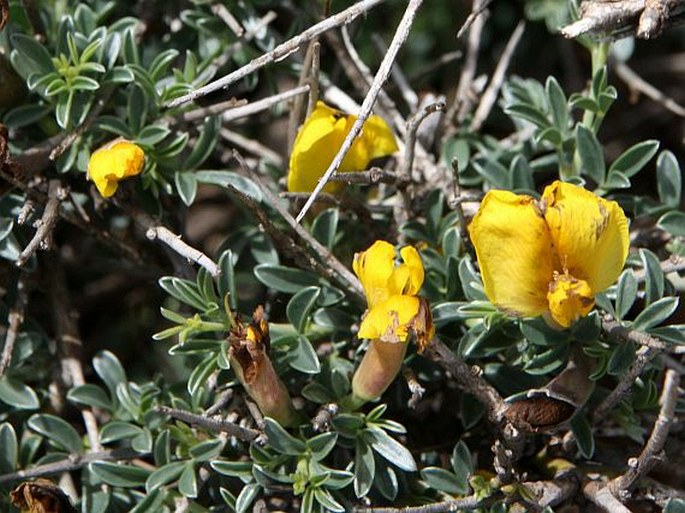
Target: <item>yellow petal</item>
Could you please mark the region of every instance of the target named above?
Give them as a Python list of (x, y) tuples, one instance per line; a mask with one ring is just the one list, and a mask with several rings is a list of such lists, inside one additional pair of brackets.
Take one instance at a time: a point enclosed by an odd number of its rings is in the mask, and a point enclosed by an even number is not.
[(597, 294), (611, 285), (619, 276), (628, 254), (629, 244), (628, 222), (623, 211), (617, 203), (599, 197), (583, 188), (570, 184), (557, 181), (546, 188), (542, 197), (545, 208), (545, 217), (563, 271), (567, 271), (573, 277), (587, 281), (593, 294)]
[(419, 311), (420, 300), (413, 296), (394, 295), (390, 297), (385, 301), (371, 308), (367, 313), (360, 326), (358, 337), (366, 339), (377, 339), (387, 342), (406, 342), (409, 329), (413, 320)]
[[(311, 192), (332, 162), (358, 117), (354, 115), (347, 115), (318, 101), (316, 107), (300, 129), (294, 143), (289, 165), (288, 188), (289, 192)], [(364, 125), (362, 133), (354, 142), (338, 168), (340, 172), (347, 172), (365, 170), (372, 159), (391, 154), (398, 150), (391, 130), (385, 121), (377, 116), (371, 116)], [(335, 192), (342, 184), (329, 183), (323, 189), (327, 192)]]
[(549, 308), (552, 318), (561, 326), (566, 328), (581, 317), (586, 316), (593, 307), (595, 303), (592, 291), (589, 285), (586, 281), (577, 279), (567, 274), (563, 274), (555, 276), (554, 280), (550, 285), (549, 291), (547, 296), (549, 304)]
[(355, 254), (353, 262), (353, 269), (355, 273), (360, 280), (364, 289), (369, 307), (371, 308), (377, 304), (386, 300), (390, 294), (388, 287), (388, 282), (394, 271), (394, 263), (395, 251), (394, 246), (385, 241), (377, 240), (370, 248), (363, 252)]
[(417, 295), (423, 283), (424, 277), (424, 271), (421, 259), (417, 250), (413, 247), (409, 246), (405, 246), (400, 251), (403, 263), (396, 267), (390, 278), (388, 285), (390, 295)]
[(120, 180), (140, 174), (143, 170), (145, 158), (143, 150), (135, 144), (127, 141), (118, 141), (94, 151), (88, 163), (88, 175), (93, 181), (103, 197), (111, 197), (116, 191)]
[(546, 296), (549, 284), (552, 280), (556, 261), (547, 226), (533, 198), (528, 196), (519, 196), (507, 191), (493, 190), (488, 192), (482, 202), (479, 210), (469, 227), (470, 236), (475, 248), (487, 296), (493, 304), (516, 315), (529, 316), (538, 316), (546, 310), (548, 304)]

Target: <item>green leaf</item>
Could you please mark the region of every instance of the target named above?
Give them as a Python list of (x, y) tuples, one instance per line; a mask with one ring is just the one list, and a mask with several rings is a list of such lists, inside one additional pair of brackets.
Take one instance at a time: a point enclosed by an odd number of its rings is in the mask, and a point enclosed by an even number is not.
[(356, 441), (355, 451), (354, 478), (354, 488), (356, 496), (360, 498), (367, 495), (373, 483), (373, 479), (375, 472), (375, 460), (370, 445), (358, 438)]
[(619, 278), (616, 295), (616, 311), (617, 319), (619, 320), (625, 317), (629, 311), (637, 297), (638, 287), (638, 283), (632, 270), (625, 270)]
[(660, 266), (659, 260), (655, 254), (646, 249), (640, 249), (639, 254), (642, 261), (645, 273), (645, 300), (646, 304), (650, 304), (655, 301), (663, 297), (664, 291), (664, 274)]
[(579, 412), (571, 419), (570, 424), (571, 428), (576, 440), (579, 449), (583, 457), (587, 459), (591, 459), (594, 453), (595, 445), (591, 427), (587, 419), (583, 413)]
[(191, 170), (195, 169), (204, 163), (208, 159), (216, 144), (218, 139), (220, 124), (220, 116), (209, 116), (206, 120), (202, 130), (190, 154), (181, 167), (182, 170)]
[(216, 439), (212, 440), (206, 440), (195, 445), (189, 449), (189, 454), (195, 462), (202, 462), (216, 458), (220, 455), (225, 445), (224, 441), (220, 439)]
[(83, 76), (77, 76), (72, 79), (70, 86), (71, 90), (94, 91), (99, 89), (100, 85), (97, 80), (89, 77)]
[(295, 347), (290, 350), (287, 355), (288, 364), (294, 369), (307, 374), (318, 374), (321, 369), (320, 362), (315, 350), (308, 338), (304, 335), (301, 334), (297, 336)]
[(312, 224), (311, 232), (315, 239), (330, 250), (332, 249), (335, 241), (339, 217), (339, 211), (336, 207), (335, 208), (327, 209), (318, 215)]
[(211, 468), (221, 474), (239, 478), (245, 482), (249, 482), (252, 478), (252, 469), (253, 463), (250, 461), (212, 461), (210, 464)]
[(678, 208), (680, 204), (682, 185), (682, 178), (679, 164), (674, 154), (669, 151), (662, 151), (657, 158), (656, 170), (657, 186), (659, 198), (661, 203), (673, 208)]
[(171, 132), (168, 127), (161, 125), (147, 125), (141, 130), (136, 138), (136, 142), (139, 144), (149, 146), (153, 146), (165, 139)]
[(125, 370), (115, 355), (108, 351), (99, 351), (93, 359), (93, 366), (97, 374), (104, 382), (109, 390), (111, 396), (116, 398), (117, 389), (118, 385), (127, 381)]
[(30, 70), (37, 73), (46, 74), (55, 70), (51, 57), (47, 49), (32, 37), (21, 33), (13, 33), (10, 38), (13, 47), (20, 56), (25, 66), (28, 64)]
[(685, 213), (680, 211), (673, 211), (665, 213), (663, 216), (661, 216), (657, 222), (657, 227), (667, 232), (676, 237), (685, 237)]
[(47, 414), (34, 414), (28, 419), (27, 424), (30, 429), (43, 436), (60, 448), (70, 453), (80, 453), (83, 449), (81, 437), (71, 425), (62, 419), (53, 415)]
[(320, 293), (320, 288), (316, 286), (313, 286), (304, 288), (295, 294), (288, 303), (286, 310), (286, 314), (288, 319), (298, 332), (302, 333), (307, 323), (310, 314), (315, 305)]
[(636, 318), (633, 325), (633, 329), (640, 331), (646, 331), (660, 324), (670, 317), (674, 313), (678, 306), (679, 302), (679, 298), (675, 297), (664, 297), (652, 303), (643, 310)]
[(113, 409), (112, 403), (105, 391), (99, 386), (91, 384), (84, 384), (73, 388), (68, 391), (66, 396), (68, 400), (76, 404), (99, 408), (109, 411)]
[(40, 408), (40, 402), (37, 395), (33, 389), (20, 381), (4, 376), (0, 379), (0, 401), (14, 408), (22, 410), (34, 410)]
[(228, 295), (230, 309), (237, 309), (237, 296), (235, 283), (234, 264), (234, 259), (233, 252), (229, 249), (222, 253), (219, 259), (218, 264), (220, 270), (220, 274), (217, 281), (218, 292), (222, 300)]
[(464, 494), (468, 493), (469, 489), (468, 480), (473, 473), (474, 467), (469, 448), (463, 441), (459, 441), (454, 448), (451, 457), (451, 462), (456, 481), (461, 490), (459, 493)]
[[(129, 513), (157, 513), (164, 510), (163, 507), (167, 493), (164, 488), (156, 488), (147, 493), (144, 499), (139, 502), (136, 506), (129, 511)], [(96, 511), (91, 509), (90, 509), (86, 511)]]
[(629, 341), (625, 341), (617, 345), (614, 349), (609, 359), (607, 366), (607, 372), (612, 375), (618, 376), (625, 373), (635, 360), (635, 344)]
[(135, 83), (130, 87), (129, 92), (127, 106), (127, 120), (131, 130), (134, 134), (138, 134), (146, 124), (148, 107), (148, 99), (142, 87)]
[(294, 456), (298, 456), (306, 452), (306, 446), (304, 442), (296, 438), (291, 435), (273, 419), (267, 417), (265, 420), (265, 432), (268, 438), (268, 446), (281, 453)]
[(312, 451), (312, 456), (315, 461), (321, 461), (332, 451), (336, 444), (338, 438), (338, 434), (334, 432), (329, 432), (325, 433), (322, 433), (311, 438), (306, 442), (307, 447)]
[(158, 283), (162, 289), (166, 291), (168, 294), (182, 302), (203, 311), (207, 308), (205, 301), (196, 284), (190, 280), (186, 280), (171, 276), (167, 276), (159, 279)]
[(514, 104), (508, 106), (504, 109), (505, 113), (512, 117), (521, 119), (532, 123), (538, 127), (543, 129), (549, 127), (550, 123), (545, 114), (535, 107), (524, 104)]
[(629, 188), (631, 185), (630, 179), (624, 174), (618, 171), (611, 169), (603, 185), (603, 188), (608, 190), (613, 189), (618, 189)]
[(674, 498), (670, 498), (663, 509), (663, 513), (685, 513), (685, 500)]
[(224, 187), (231, 186), (260, 203), (263, 198), (260, 188), (255, 182), (248, 178), (241, 176), (234, 172), (229, 171), (211, 170), (201, 170), (195, 172), (195, 177), (199, 183), (209, 184)]
[(189, 498), (196, 498), (198, 494), (198, 487), (197, 478), (193, 462), (187, 462), (178, 482), (178, 488), (180, 493)]
[(428, 485), (437, 490), (451, 494), (465, 494), (468, 489), (464, 489), (461, 482), (458, 481), (455, 475), (442, 468), (436, 467), (425, 467), (420, 472), (422, 479), (426, 481)]
[(632, 146), (614, 161), (608, 172), (616, 171), (620, 172), (627, 177), (631, 177), (641, 170), (657, 152), (659, 146), (659, 142), (655, 140), (647, 140)]
[(324, 488), (314, 488), (314, 496), (316, 500), (324, 509), (324, 511), (330, 511), (338, 513), (343, 513), (346, 511), (344, 507), (334, 499), (329, 491)]
[(381, 429), (375, 428), (368, 428), (361, 433), (363, 437), (373, 450), (382, 456), (388, 461), (403, 470), (410, 472), (417, 470), (415, 461), (409, 450)]
[(547, 80), (545, 86), (548, 101), (554, 124), (562, 134), (567, 132), (568, 126), (568, 112), (567, 99), (561, 87), (555, 77), (551, 76)]
[(124, 464), (120, 464), (108, 462), (93, 462), (88, 466), (91, 472), (105, 483), (114, 486), (128, 488), (143, 486), (148, 478), (152, 474), (149, 470), (134, 466)]
[(16, 434), (12, 425), (6, 422), (0, 424), (0, 474), (7, 474), (15, 471), (18, 461), (18, 447)]
[(256, 484), (249, 484), (244, 486), (236, 500), (235, 509), (236, 513), (245, 513), (249, 507), (256, 498), (259, 492), (260, 485)]
[(266, 286), (281, 292), (293, 294), (298, 292), (304, 287), (315, 286), (319, 284), (319, 278), (312, 273), (305, 271), (280, 265), (268, 264), (260, 264), (254, 268), (254, 274), (257, 279)]
[(192, 172), (177, 171), (174, 175), (174, 180), (176, 188), (181, 199), (186, 206), (190, 206), (196, 197), (198, 184), (196, 177)]
[(473, 160), (473, 165), (477, 172), (494, 187), (505, 188), (509, 186), (510, 178), (508, 169), (496, 160), (492, 158), (483, 163), (477, 160)]
[(145, 488), (148, 494), (149, 493), (175, 480), (180, 476), (184, 469), (187, 461), (175, 461), (162, 466), (153, 471), (148, 477), (145, 484)]
[(119, 421), (111, 421), (103, 426), (100, 432), (100, 442), (104, 444), (122, 440), (131, 439), (141, 434), (144, 431), (138, 426), (129, 422)]
[(577, 148), (583, 168), (584, 173), (588, 176), (598, 185), (602, 185), (605, 179), (606, 169), (603, 150), (593, 131), (579, 123), (576, 130)]
[(383, 497), (389, 501), (393, 501), (396, 499), (399, 489), (399, 485), (396, 472), (392, 467), (383, 461), (377, 462), (377, 467), (374, 479), (374, 488), (380, 492)]

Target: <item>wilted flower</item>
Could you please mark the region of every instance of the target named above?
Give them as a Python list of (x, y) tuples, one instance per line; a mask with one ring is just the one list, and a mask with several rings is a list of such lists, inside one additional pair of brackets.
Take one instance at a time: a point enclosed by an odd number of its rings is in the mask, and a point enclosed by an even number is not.
[(119, 181), (140, 174), (144, 168), (145, 155), (142, 149), (135, 144), (125, 140), (118, 139), (100, 148), (91, 154), (88, 166), (88, 174), (95, 184), (102, 197), (110, 197), (117, 191)]
[(578, 186), (557, 181), (546, 188), (540, 200), (502, 190), (490, 190), (483, 200), (479, 210), (469, 227), (469, 233), (475, 247), (486, 293), (491, 302), (500, 308), (516, 316), (533, 316), (544, 315), (547, 320), (563, 327), (568, 327), (579, 318), (588, 314), (595, 304), (595, 295), (609, 287), (619, 276), (628, 254), (629, 244), (628, 222), (623, 211), (616, 202), (606, 200)]
[(229, 334), (229, 359), (233, 370), (249, 395), (255, 402), (263, 415), (271, 417), (284, 426), (292, 426), (298, 423), (299, 416), (294, 408), (288, 391), (275, 370), (268, 355), (270, 344), (268, 324), (264, 317), (263, 307), (259, 306), (254, 312), (252, 321), (248, 326), (237, 320)]
[[(319, 101), (300, 129), (294, 143), (289, 165), (289, 171), (287, 187), (289, 192), (311, 192), (332, 162), (358, 117), (354, 115), (347, 115)], [(347, 172), (365, 170), (371, 160), (392, 154), (397, 151), (398, 147), (391, 129), (383, 119), (376, 115), (372, 115), (366, 120), (361, 135), (356, 138), (340, 166), (338, 172)], [(330, 183), (323, 188), (327, 192), (334, 192), (341, 184)]]
[(354, 256), (353, 269), (363, 285), (369, 308), (360, 325), (358, 337), (372, 340), (352, 380), (353, 396), (360, 402), (376, 399), (384, 392), (397, 375), (405, 355), (409, 336), (413, 333), (421, 351), (427, 345), (434, 333), (431, 314), (427, 302), (417, 296), (424, 279), (424, 270), (419, 254), (413, 247), (407, 246), (401, 249), (400, 253), (403, 263), (395, 265), (395, 248), (389, 242), (377, 241), (367, 250)]

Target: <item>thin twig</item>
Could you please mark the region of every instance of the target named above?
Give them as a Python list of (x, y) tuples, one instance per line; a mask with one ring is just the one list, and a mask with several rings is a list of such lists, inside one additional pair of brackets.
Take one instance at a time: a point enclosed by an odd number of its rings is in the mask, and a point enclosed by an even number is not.
[[(157, 239), (166, 244), (167, 246), (180, 255), (206, 269), (212, 277), (216, 277), (220, 274), (220, 270), (217, 264), (209, 257), (199, 250), (189, 245), (181, 240), (181, 236), (175, 234), (167, 228), (161, 225), (153, 226), (147, 225), (146, 235), (149, 240), (153, 240)], [(138, 217), (139, 221), (145, 219)], [(147, 219), (144, 224), (148, 224)]]
[(614, 63), (613, 67), (618, 77), (622, 79), (631, 90), (642, 93), (661, 105), (668, 110), (681, 117), (685, 117), (685, 108), (679, 104), (674, 100), (646, 81), (627, 65), (624, 62), (618, 61)]
[(471, 247), (470, 239), (467, 228), (466, 216), (464, 212), (462, 191), (459, 174), (459, 164), (458, 159), (454, 158), (451, 163), (452, 172), (453, 198), (449, 203), (451, 208), (452, 208), (456, 211), (458, 220), (460, 237), (462, 242), (467, 248)]
[(400, 179), (397, 173), (391, 171), (387, 171), (378, 167), (373, 167), (367, 170), (355, 172), (348, 172), (342, 173), (338, 172), (333, 174), (329, 181), (334, 182), (350, 184), (372, 185), (380, 183), (393, 184), (397, 184)]
[(463, 390), (475, 396), (486, 408), (490, 420), (497, 424), (501, 424), (503, 420), (503, 415), (505, 408), (505, 404), (502, 398), (495, 388), (485, 381), (480, 374), (476, 373), (460, 358), (442, 342), (438, 338), (433, 338), (427, 348), (426, 353), (430, 358), (438, 363), (451, 374), (453, 378)]
[(295, 96), (304, 94), (309, 91), (309, 85), (303, 85), (250, 103), (237, 106), (227, 105), (231, 102), (224, 102), (201, 109), (197, 109), (184, 114), (181, 118), (185, 121), (190, 122), (198, 120), (210, 115), (217, 114), (223, 112), (221, 120), (225, 123), (229, 123), (238, 119), (250, 116), (262, 111), (266, 110), (279, 103), (289, 99)]
[(48, 199), (45, 205), (43, 214), (40, 220), (36, 222), (37, 226), (37, 230), (32, 238), (16, 260), (16, 265), (22, 267), (35, 252), (40, 248), (45, 249), (49, 248), (53, 230), (59, 218), (60, 204), (62, 200), (66, 198), (67, 191), (62, 186), (59, 180), (53, 179), (49, 181)]
[(461, 125), (471, 111), (474, 104), (474, 100), (472, 92), (472, 86), (476, 73), (480, 44), (482, 37), (482, 32), (486, 22), (487, 16), (484, 14), (475, 18), (471, 27), (467, 41), (466, 58), (461, 72), (460, 77), (453, 101), (447, 114), (446, 120), (451, 123), (456, 119), (457, 124)]
[(211, 11), (226, 24), (233, 33), (238, 37), (242, 37), (245, 31), (240, 23), (232, 14), (226, 6), (220, 3), (216, 3), (211, 6)]
[(160, 413), (189, 424), (198, 426), (204, 429), (215, 432), (222, 432), (243, 441), (252, 441), (263, 435), (260, 431), (243, 427), (229, 421), (225, 420), (219, 416), (209, 417), (192, 413), (188, 411), (163, 406), (155, 409)]
[[(83, 348), (83, 344), (72, 309), (70, 295), (62, 265), (55, 256), (51, 260), (48, 291), (49, 290), (51, 309), (55, 318), (56, 334), (63, 375), (62, 379), (68, 387), (82, 386), (86, 384), (81, 360)], [(103, 449), (99, 439), (99, 433), (98, 422), (91, 408), (83, 406), (80, 410), (92, 452), (99, 452)]]
[[(302, 120), (305, 107), (304, 97), (298, 95), (292, 103), (289, 114), (287, 133), (287, 146), (288, 154), (292, 153), (292, 148), (298, 132), (298, 128)], [(312, 73), (313, 69), (313, 63), (315, 56), (320, 50), (320, 44), (317, 39), (313, 39), (308, 45), (298, 80), (298, 86), (303, 86), (308, 83), (311, 87), (312, 83), (318, 82), (318, 76), (314, 77)], [(311, 104), (312, 94), (309, 94), (309, 101)]]
[(8, 317), (8, 326), (5, 338), (2, 354), (0, 358), (0, 377), (2, 377), (10, 366), (12, 360), (15, 343), (19, 330), (24, 319), (24, 313), (28, 299), (25, 287), (24, 276), (20, 275), (17, 283), (16, 292), (16, 299), (13, 307), (10, 311)]
[(336, 27), (350, 22), (382, 2), (384, 0), (362, 0), (341, 12), (325, 19), (285, 42), (279, 45), (271, 51), (258, 57), (247, 64), (223, 77), (172, 101), (166, 106), (170, 108), (184, 104), (223, 88), (247, 76), (266, 65), (283, 59), (294, 52), (303, 44), (313, 39), (323, 33)]
[(583, 487), (583, 492), (584, 496), (605, 511), (611, 513), (631, 513), (631, 511), (627, 508), (614, 496), (606, 485), (598, 481), (588, 481)]
[(472, 11), (471, 12), (461, 27), (457, 34), (457, 39), (460, 39), (464, 33), (487, 8), (492, 1), (493, 0), (476, 0), (473, 5)]
[(128, 448), (119, 448), (116, 449), (97, 452), (91, 452), (83, 455), (79, 454), (70, 454), (63, 460), (36, 466), (29, 469), (23, 470), (2, 475), (0, 475), (0, 485), (13, 482), (69, 472), (80, 469), (91, 463), (101, 461), (117, 461), (132, 460), (146, 455)]
[(258, 140), (248, 138), (241, 134), (225, 128), (220, 129), (220, 134), (223, 139), (239, 147), (260, 158), (262, 158), (273, 163), (276, 167), (280, 168), (285, 164), (280, 154), (257, 141)]
[[(391, 75), (394, 82), (397, 86), (405, 102), (409, 108), (409, 112), (415, 112), (419, 104), (419, 99), (417, 94), (412, 88), (408, 79), (399, 66), (395, 64), (392, 68)], [(371, 34), (371, 40), (380, 55), (384, 55), (387, 51), (387, 47), (382, 37), (375, 32)]]
[(394, 61), (400, 48), (407, 38), (415, 16), (423, 0), (409, 0), (408, 5), (399, 24), (388, 50), (375, 76), (368, 93), (363, 102), (358, 116), (335, 157), (324, 174), (319, 181), (316, 187), (298, 215), (295, 221), (300, 222), (328, 181), (330, 177), (340, 166), (344, 158), (350, 149), (355, 139), (361, 132), (364, 123), (368, 118), (381, 88), (387, 79)]
[(513, 54), (520, 41), (525, 29), (525, 20), (520, 20), (507, 43), (493, 74), (489, 84), (481, 97), (480, 102), (474, 114), (471, 124), (471, 129), (478, 132), (489, 115), (497, 99)]
[(649, 347), (658, 350), (665, 350), (669, 348), (669, 344), (663, 341), (658, 338), (643, 332), (638, 331), (622, 325), (609, 317), (602, 318), (602, 330), (610, 337), (616, 340), (623, 341), (630, 341), (642, 346)]
[(680, 381), (680, 374), (668, 368), (665, 375), (663, 388), (660, 400), (661, 407), (650, 436), (638, 458), (631, 458), (628, 462), (628, 470), (622, 475), (611, 481), (608, 486), (612, 493), (621, 500), (626, 500), (638, 481), (649, 472), (656, 463), (667, 439), (669, 431), (674, 419), (676, 405), (679, 393), (678, 388)]
[(406, 382), (411, 395), (409, 401), (408, 399), (407, 406), (414, 410), (422, 398), (426, 390), (421, 384), (412, 369), (405, 366), (402, 370), (402, 374)]
[(494, 503), (502, 498), (502, 493), (498, 491), (494, 491), (490, 496), (485, 498), (475, 495), (459, 499), (433, 503), (419, 506), (399, 507), (359, 507), (353, 509), (354, 513), (437, 513), (472, 510), (485, 507)]

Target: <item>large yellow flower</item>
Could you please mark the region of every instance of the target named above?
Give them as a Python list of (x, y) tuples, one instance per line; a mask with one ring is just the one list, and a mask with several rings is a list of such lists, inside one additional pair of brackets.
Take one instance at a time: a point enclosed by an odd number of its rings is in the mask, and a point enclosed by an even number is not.
[[(300, 129), (294, 143), (289, 165), (289, 171), (287, 187), (289, 192), (311, 192), (332, 162), (357, 118), (355, 115), (347, 115), (319, 101)], [(365, 123), (361, 134), (354, 142), (341, 164), (339, 171), (345, 172), (365, 170), (371, 160), (392, 154), (398, 149), (392, 130), (382, 118), (372, 114)], [(330, 182), (323, 190), (327, 192), (333, 192), (340, 188), (340, 184)]]
[(353, 267), (363, 286), (369, 308), (361, 324), (358, 334), (359, 338), (378, 339), (388, 342), (405, 342), (421, 309), (421, 301), (417, 296), (424, 279), (424, 271), (420, 257), (415, 248), (406, 245), (400, 252), (403, 263), (395, 266), (395, 247), (384, 241), (376, 241), (367, 251), (355, 255)]
[(116, 191), (120, 180), (140, 174), (143, 170), (145, 158), (143, 150), (135, 144), (125, 140), (119, 139), (104, 146), (92, 153), (88, 166), (88, 174), (95, 184), (102, 197), (111, 197)]
[(517, 316), (533, 316), (544, 315), (563, 327), (568, 327), (577, 319), (588, 314), (594, 305), (595, 295), (609, 287), (619, 276), (628, 254), (629, 244), (628, 222), (623, 211), (616, 202), (606, 200), (578, 186), (557, 181), (547, 187), (539, 201), (531, 197), (500, 190), (489, 191), (483, 200), (479, 210), (469, 227), (469, 232), (475, 248), (487, 296), (498, 307)]
[(352, 379), (352, 394), (346, 403), (353, 409), (365, 402), (380, 397), (397, 375), (406, 353), (408, 335), (413, 334), (421, 351), (426, 346), (434, 334), (431, 312), (425, 299), (416, 297), (424, 281), (424, 271), (420, 256), (414, 247), (406, 246), (400, 252), (402, 263), (395, 265), (395, 247), (386, 241), (377, 241), (367, 250), (354, 256), (353, 269), (363, 285), (369, 308), (360, 325), (358, 337), (372, 341)]

